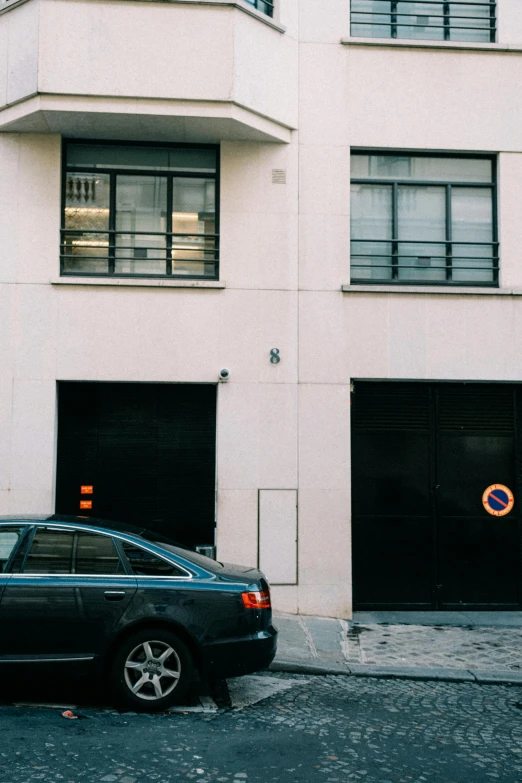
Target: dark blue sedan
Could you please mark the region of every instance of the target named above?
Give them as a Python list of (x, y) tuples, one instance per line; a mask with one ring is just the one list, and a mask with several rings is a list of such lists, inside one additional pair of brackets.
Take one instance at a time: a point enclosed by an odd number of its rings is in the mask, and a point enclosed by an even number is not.
[(203, 679), (227, 678), (267, 668), (275, 656), (277, 632), (272, 625), (270, 589), (262, 573), (255, 569), (223, 564), (186, 549), (158, 540), (154, 533), (100, 520), (52, 517), (48, 519), (11, 518), (0, 521), (0, 664), (3, 669), (35, 666), (88, 669), (107, 678), (118, 703), (134, 710), (161, 710), (183, 698), (197, 671)]

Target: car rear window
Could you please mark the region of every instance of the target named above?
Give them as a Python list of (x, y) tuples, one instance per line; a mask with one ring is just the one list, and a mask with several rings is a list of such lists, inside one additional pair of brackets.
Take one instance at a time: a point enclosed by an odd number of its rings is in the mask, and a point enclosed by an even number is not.
[(180, 557), (193, 564), (201, 567), (208, 571), (215, 572), (220, 570), (223, 568), (223, 564), (219, 562), (194, 551), (158, 541), (155, 541), (155, 543), (162, 548)]
[(121, 544), (134, 574), (144, 576), (187, 577), (187, 573), (173, 564), (138, 546), (129, 542), (122, 541)]

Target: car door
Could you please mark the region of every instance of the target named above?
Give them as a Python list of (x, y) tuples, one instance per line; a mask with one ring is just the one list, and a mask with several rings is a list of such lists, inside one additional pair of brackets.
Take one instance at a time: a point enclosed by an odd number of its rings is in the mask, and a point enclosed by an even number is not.
[(77, 531), (74, 561), (75, 567), (75, 581), (79, 591), (78, 599), (81, 606), (81, 614), (89, 639), (89, 650), (95, 654), (103, 652), (110, 640), (113, 632), (135, 595), (137, 588), (137, 580), (135, 576), (127, 573), (112, 536), (84, 531)]
[(6, 586), (0, 604), (0, 656), (57, 658), (80, 657), (92, 658), (103, 648), (105, 637), (115, 625), (132, 599), (136, 589), (136, 579), (127, 575), (111, 537), (82, 531), (39, 526), (35, 531), (19, 573), (13, 573)]
[(0, 605), (0, 655), (20, 656), (56, 653), (66, 654), (81, 650), (81, 626), (79, 609), (75, 587), (71, 581), (74, 532), (69, 530), (55, 530), (37, 526), (34, 532), (23, 561), (17, 565), (21, 572), (12, 574), (4, 589)]

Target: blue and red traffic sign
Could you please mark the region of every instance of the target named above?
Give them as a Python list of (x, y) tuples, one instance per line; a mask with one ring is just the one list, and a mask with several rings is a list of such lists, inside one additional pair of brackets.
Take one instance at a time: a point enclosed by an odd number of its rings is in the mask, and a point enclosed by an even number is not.
[(489, 514), (496, 516), (503, 516), (509, 513), (512, 509), (514, 505), (514, 497), (512, 492), (507, 486), (500, 484), (493, 484), (486, 488), (482, 497), (482, 502), (485, 509)]

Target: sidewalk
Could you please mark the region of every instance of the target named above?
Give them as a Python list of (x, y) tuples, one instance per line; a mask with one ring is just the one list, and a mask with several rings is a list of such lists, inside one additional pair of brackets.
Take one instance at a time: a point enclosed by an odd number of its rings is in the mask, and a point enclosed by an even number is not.
[(440, 612), (360, 612), (350, 621), (299, 615), (275, 613), (274, 622), (279, 631), (278, 653), (272, 665), (271, 670), (313, 674), (340, 674), (360, 676), (522, 685), (522, 612), (472, 612), (462, 613)]

